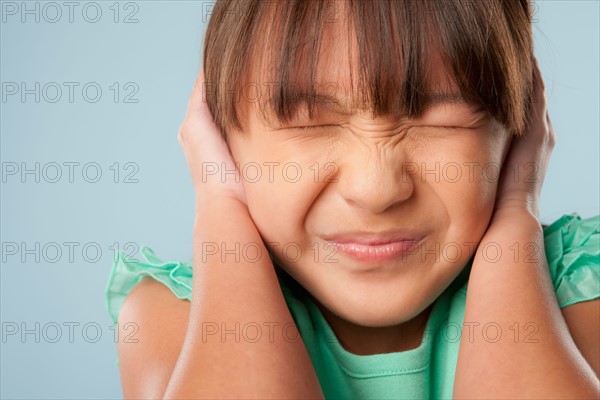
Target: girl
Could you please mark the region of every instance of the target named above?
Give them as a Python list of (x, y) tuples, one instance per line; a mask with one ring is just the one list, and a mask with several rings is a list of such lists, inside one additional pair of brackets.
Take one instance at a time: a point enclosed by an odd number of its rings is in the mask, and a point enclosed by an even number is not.
[(113, 267), (106, 292), (109, 311), (122, 333), (118, 348), (124, 396), (128, 398), (396, 398), (597, 398), (599, 394), (599, 217), (583, 220), (573, 213), (542, 227), (539, 220), (539, 196), (555, 137), (547, 111), (543, 81), (533, 54), (529, 2), (523, 1), (450, 2), (376, 1), (288, 1), (217, 1), (206, 32), (203, 63), (177, 138), (186, 156), (196, 193), (193, 263), (162, 261), (145, 247), (142, 261), (129, 260), (122, 254)]

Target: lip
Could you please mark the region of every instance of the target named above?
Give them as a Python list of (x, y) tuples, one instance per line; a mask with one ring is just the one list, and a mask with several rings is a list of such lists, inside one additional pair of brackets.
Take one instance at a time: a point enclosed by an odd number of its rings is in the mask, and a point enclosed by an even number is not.
[(341, 244), (348, 243), (356, 243), (364, 245), (376, 245), (394, 242), (410, 241), (421, 240), (425, 235), (424, 233), (415, 231), (405, 230), (401, 231), (398, 230), (394, 231), (370, 232), (355, 231), (345, 232), (325, 235), (321, 236), (327, 241)]
[(327, 242), (341, 252), (360, 262), (369, 263), (389, 261), (403, 257), (421, 243), (425, 237), (425, 234), (405, 231), (401, 232), (394, 232), (374, 233), (356, 232), (352, 232), (327, 236), (323, 237)]

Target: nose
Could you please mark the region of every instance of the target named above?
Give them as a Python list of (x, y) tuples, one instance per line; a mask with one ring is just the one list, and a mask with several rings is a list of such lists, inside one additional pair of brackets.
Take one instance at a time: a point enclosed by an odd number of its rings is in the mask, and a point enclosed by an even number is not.
[(368, 147), (367, 150), (361, 146), (361, 151), (349, 152), (338, 173), (338, 188), (345, 201), (352, 206), (373, 213), (381, 213), (404, 202), (412, 196), (414, 189), (414, 182), (406, 167), (410, 163), (404, 162), (403, 151), (397, 148)]

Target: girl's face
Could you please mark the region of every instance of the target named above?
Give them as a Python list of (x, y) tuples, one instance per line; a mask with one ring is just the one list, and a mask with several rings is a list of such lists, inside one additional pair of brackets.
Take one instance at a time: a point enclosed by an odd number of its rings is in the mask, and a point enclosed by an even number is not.
[[(239, 167), (251, 215), (263, 239), (280, 265), (323, 305), (339, 317), (362, 326), (378, 327), (395, 325), (410, 320), (430, 305), (460, 272), (472, 256), (488, 225), (493, 209), (499, 171), (509, 145), (508, 135), (503, 127), (485, 113), (452, 97), (455, 86), (448, 77), (439, 58), (432, 54), (432, 65), (427, 74), (433, 99), (439, 90), (444, 94), (419, 119), (375, 118), (360, 110), (344, 110), (330, 102), (322, 102), (312, 121), (305, 113), (284, 126), (269, 124), (258, 117), (257, 109), (250, 113), (246, 132), (229, 134), (228, 141), (232, 154)], [(348, 233), (398, 233), (402, 238), (421, 240), (408, 251), (376, 260), (361, 260), (334, 247), (331, 243)], [(347, 58), (337, 50), (347, 48), (343, 45), (326, 48), (331, 56), (323, 57), (316, 77), (321, 93), (332, 96), (342, 105), (348, 100), (349, 72), (339, 68)], [(266, 81), (257, 85), (272, 88), (274, 84)]]

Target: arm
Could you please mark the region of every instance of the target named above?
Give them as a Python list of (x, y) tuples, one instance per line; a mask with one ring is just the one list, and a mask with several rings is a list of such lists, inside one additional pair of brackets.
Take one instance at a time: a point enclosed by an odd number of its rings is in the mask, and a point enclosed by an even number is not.
[[(293, 322), (277, 280), (276, 274), (260, 235), (251, 218), (239, 174), (234, 176), (230, 173), (222, 180), (220, 174), (202, 177), (203, 163), (215, 163), (221, 168), (226, 165), (226, 171), (237, 171), (226, 143), (213, 122), (203, 94), (204, 77), (201, 71), (189, 104), (186, 119), (179, 132), (178, 138), (186, 156), (196, 191), (196, 217), (194, 225), (193, 256), (193, 286), (189, 320), (181, 351), (163, 398), (323, 398), (320, 386), (303, 342), (299, 340), (290, 341), (282, 333), (282, 327)], [(242, 250), (246, 245), (257, 249), (259, 257), (255, 260), (246, 259)], [(217, 246), (217, 253), (206, 257), (205, 243)], [(219, 329), (218, 334), (208, 335), (209, 329)], [(274, 326), (274, 334), (270, 335), (269, 326)], [(256, 325), (260, 327), (262, 334), (257, 335)]]
[[(482, 244), (491, 243), (501, 248), (504, 256), (498, 262), (489, 262), (490, 257), (484, 258), (479, 250), (474, 261), (468, 287), (464, 321), (476, 324), (472, 341), (461, 339), (454, 392), (455, 398), (596, 398), (600, 395), (598, 380), (590, 367), (579, 351), (560, 312), (544, 256), (543, 235), (534, 218), (523, 215), (514, 214), (512, 219), (507, 218), (505, 229), (495, 228)], [(515, 242), (523, 249), (523, 243), (533, 243), (538, 250), (535, 263), (519, 262), (515, 263), (511, 249)], [(494, 327), (483, 333), (483, 327), (487, 324)]]
[[(536, 63), (534, 74), (535, 95), (533, 123), (529, 132), (513, 144), (505, 164), (513, 168), (521, 168), (521, 177), (527, 164), (534, 161), (539, 168), (537, 182), (510, 181), (511, 175), (504, 173), (499, 183), (495, 207), (491, 222), (476, 252), (468, 285), (464, 321), (473, 324), (475, 335), (461, 339), (454, 389), (454, 398), (595, 398), (600, 396), (599, 382), (592, 369), (576, 346), (558, 306), (545, 257), (543, 233), (538, 220), (537, 203), (548, 159), (554, 145), (554, 134), (547, 112), (542, 78)], [(501, 250), (501, 257), (496, 257), (496, 252), (485, 253), (486, 246)], [(487, 323), (494, 327), (486, 332), (482, 329)], [(524, 256), (535, 249), (532, 260)], [(520, 251), (516, 259), (516, 245)]]
[[(302, 341), (288, 339), (281, 329), (294, 323), (280, 288), (275, 271), (259, 233), (251, 219), (242, 185), (232, 177), (221, 183), (219, 174), (211, 180), (201, 175), (203, 163), (210, 162), (220, 166), (225, 163), (229, 172), (236, 169), (225, 142), (213, 123), (202, 94), (203, 76), (201, 72), (195, 86), (178, 138), (187, 159), (196, 193), (196, 212), (193, 237), (193, 266), (192, 301), (185, 307), (177, 298), (162, 302), (168, 296), (160, 284), (140, 283), (131, 293), (123, 307), (122, 319), (139, 323), (139, 344), (120, 346), (119, 355), (123, 360), (122, 371), (124, 394), (131, 397), (182, 398), (323, 398), (317, 377)], [(263, 255), (255, 260), (247, 260), (240, 251), (226, 252), (247, 245), (257, 250)], [(214, 255), (202, 250), (205, 244), (216, 245), (218, 250)]]
[(595, 372), (596, 377), (600, 377), (600, 298), (570, 305), (561, 309), (562, 314), (567, 324), (572, 337), (579, 350)]
[(119, 314), (118, 358), (123, 395), (124, 399), (162, 399), (180, 353), (186, 330), (190, 306), (190, 301), (178, 299), (169, 288), (160, 282), (149, 277), (144, 277), (131, 291), (126, 298)]
[[(257, 263), (221, 261), (220, 254), (209, 258), (205, 264), (201, 262), (200, 241), (218, 243), (228, 249), (234, 249), (237, 243), (242, 248), (247, 244), (258, 244), (264, 246), (244, 204), (222, 198), (220, 204), (198, 210), (194, 238), (194, 263), (193, 294), (187, 331), (181, 352), (165, 394), (166, 398), (322, 398), (317, 378), (302, 340), (288, 341), (281, 331), (284, 326), (293, 322), (265, 248), (261, 248), (263, 256)], [(253, 327), (247, 331), (242, 328), (249, 324), (261, 326), (263, 332), (255, 342), (256, 331)], [(206, 336), (208, 326), (219, 327), (219, 334)], [(274, 324), (274, 333), (271, 340), (268, 330), (268, 323)], [(223, 335), (225, 329), (236, 332)]]

